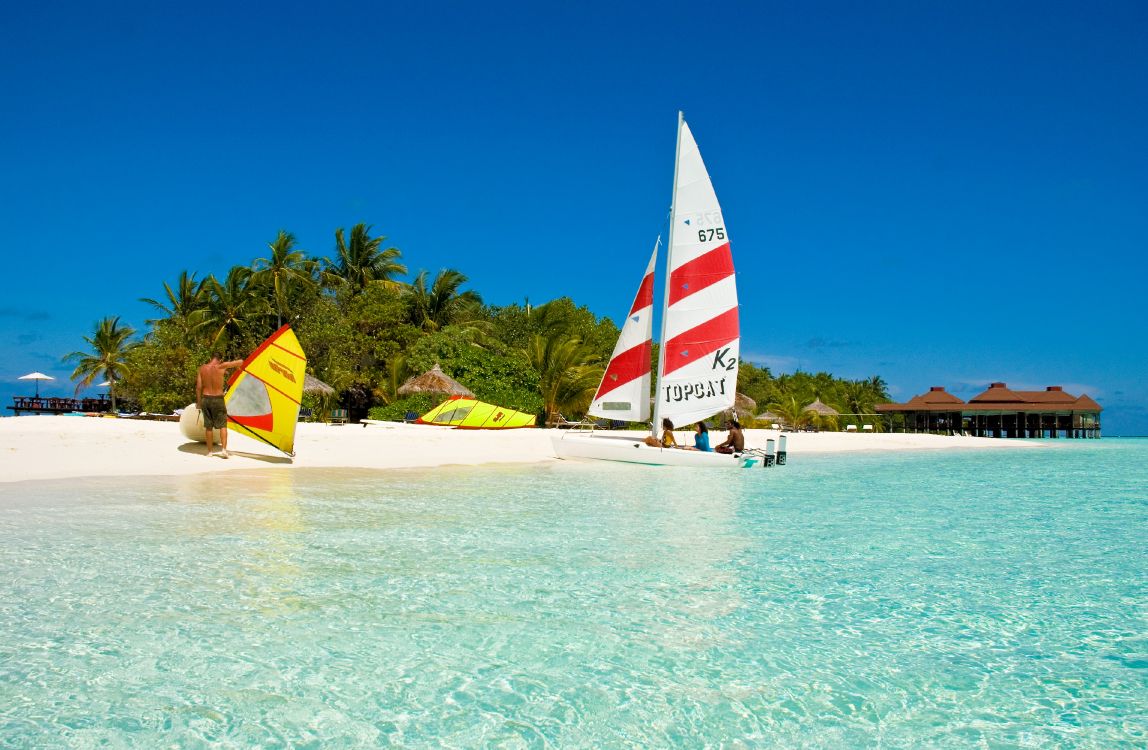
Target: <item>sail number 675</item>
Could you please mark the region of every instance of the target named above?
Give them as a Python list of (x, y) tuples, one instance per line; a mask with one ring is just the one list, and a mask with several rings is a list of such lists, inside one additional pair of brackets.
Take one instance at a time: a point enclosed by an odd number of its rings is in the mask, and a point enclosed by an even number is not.
[(717, 227), (719, 228), (699, 229), (698, 232), (699, 242), (707, 242), (717, 240), (722, 240), (727, 239), (723, 227)]

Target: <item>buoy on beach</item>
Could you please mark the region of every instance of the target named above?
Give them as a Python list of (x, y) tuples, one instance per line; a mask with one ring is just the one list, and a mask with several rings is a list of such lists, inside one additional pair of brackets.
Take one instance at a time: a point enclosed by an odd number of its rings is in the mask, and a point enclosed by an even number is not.
[(204, 430), (202, 417), (196, 404), (192, 403), (183, 409), (179, 422), (179, 426), (182, 433), (188, 440), (199, 442), (206, 442), (206, 435)]

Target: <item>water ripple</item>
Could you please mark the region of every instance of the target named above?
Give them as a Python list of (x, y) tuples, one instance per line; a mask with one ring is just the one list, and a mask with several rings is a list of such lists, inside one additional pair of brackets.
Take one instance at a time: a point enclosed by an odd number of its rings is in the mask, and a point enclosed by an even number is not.
[(501, 747), (514, 748), (1008, 747), (1141, 748), (1148, 742), (1148, 566), (1142, 551), (1148, 517), (1148, 444), (1101, 441), (1069, 450), (798, 458), (783, 469), (725, 473), (570, 465), (399, 473), (280, 472), (215, 478), (39, 483), (0, 489), (0, 747)]

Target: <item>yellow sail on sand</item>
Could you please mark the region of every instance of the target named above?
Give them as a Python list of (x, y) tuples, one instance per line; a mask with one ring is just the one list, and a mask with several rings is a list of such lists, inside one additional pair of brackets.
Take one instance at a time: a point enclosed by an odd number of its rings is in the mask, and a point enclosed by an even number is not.
[(229, 389), (225, 397), (230, 425), (255, 438), (267, 443), (290, 456), (294, 456), (294, 440), (305, 376), (306, 357), (290, 325), (284, 325), (257, 348), (231, 377)]
[(535, 426), (535, 416), (514, 410), (479, 401), (471, 397), (455, 396), (448, 399), (419, 418), (416, 423), (451, 426), (463, 429), (506, 429), (530, 427)]

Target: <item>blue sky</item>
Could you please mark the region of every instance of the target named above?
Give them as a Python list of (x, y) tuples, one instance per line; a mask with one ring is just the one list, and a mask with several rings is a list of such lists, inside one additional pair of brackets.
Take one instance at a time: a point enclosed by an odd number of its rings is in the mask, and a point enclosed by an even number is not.
[[(159, 296), (184, 268), (201, 276), (258, 258), (283, 227), (312, 255), (332, 255), (334, 229), (366, 221), (402, 251), (411, 271), (457, 267), (493, 305), (570, 296), (616, 321), (624, 314), (669, 207), (676, 112), (684, 109), (721, 200), (739, 274), (744, 357), (779, 372), (824, 370), (843, 377), (884, 376), (898, 400), (940, 384), (967, 399), (997, 379), (1021, 389), (1057, 385), (1091, 394), (1104, 406), (1105, 434), (1148, 434), (1143, 256), (1148, 236), (1148, 47), (1141, 42), (1148, 11), (1143, 3), (843, 3), (576, 4), (198, 3), (63, 3), (8, 5), (0, 23), (0, 162), (0, 241), (8, 279), (0, 306), (0, 399), (32, 390), (15, 378), (34, 369), (67, 379), (61, 355), (82, 348), (97, 319), (113, 314), (140, 328), (151, 312), (138, 298)], [(42, 390), (70, 396), (71, 384), (56, 381)]]

